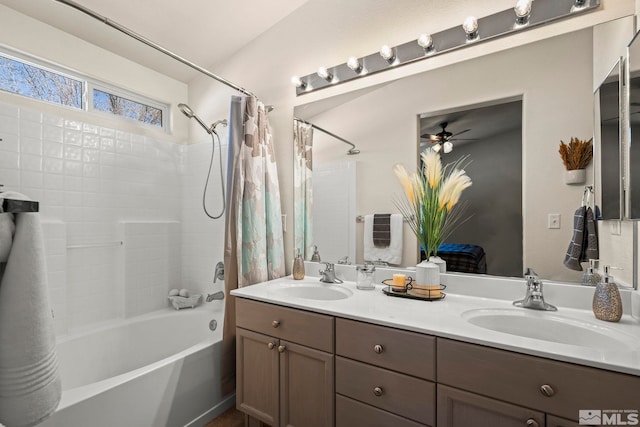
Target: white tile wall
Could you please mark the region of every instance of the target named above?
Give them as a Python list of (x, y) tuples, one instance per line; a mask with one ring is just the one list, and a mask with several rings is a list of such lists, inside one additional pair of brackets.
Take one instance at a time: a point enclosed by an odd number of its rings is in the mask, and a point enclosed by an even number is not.
[[(148, 260), (138, 254), (134, 259), (145, 264), (144, 279), (137, 283), (129, 279), (125, 290), (126, 242), (124, 246), (93, 247), (125, 238), (118, 224), (122, 222), (160, 222), (177, 224), (186, 211), (185, 220), (196, 216), (197, 206), (186, 207), (182, 196), (181, 173), (186, 148), (173, 142), (97, 125), (89, 121), (70, 120), (65, 117), (5, 103), (0, 104), (0, 182), (5, 188), (21, 192), (40, 202), (47, 252), (49, 283), (58, 334), (93, 323), (153, 309), (159, 306), (159, 282), (164, 286), (177, 281), (179, 266), (157, 273), (153, 271), (159, 257), (180, 259), (178, 240), (174, 225), (168, 225), (161, 244), (165, 249), (149, 252)], [(198, 230), (196, 225), (191, 225), (184, 231), (190, 236), (199, 236), (193, 243), (199, 246), (204, 240), (222, 241), (200, 237), (208, 230)], [(201, 257), (188, 263), (196, 270), (205, 270), (197, 262), (214, 263), (212, 258)], [(201, 170), (200, 159), (193, 158), (197, 171)], [(190, 238), (183, 238), (183, 246), (191, 247)], [(91, 247), (68, 249), (69, 245), (87, 245)], [(206, 173), (197, 177), (201, 184), (206, 177)], [(188, 253), (201, 254), (199, 250), (189, 249)], [(150, 231), (147, 237), (152, 240), (156, 234)], [(162, 280), (152, 281), (163, 275)]]

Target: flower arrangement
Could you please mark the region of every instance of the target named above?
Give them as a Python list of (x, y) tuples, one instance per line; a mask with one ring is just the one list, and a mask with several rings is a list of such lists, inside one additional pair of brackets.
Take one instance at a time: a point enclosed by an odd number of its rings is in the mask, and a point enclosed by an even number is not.
[(565, 144), (562, 140), (559, 147), (559, 152), (566, 169), (567, 170), (572, 170), (585, 169), (593, 158), (592, 139), (582, 141), (577, 138), (572, 137), (569, 144)]
[(440, 245), (460, 223), (466, 203), (458, 203), (462, 192), (473, 184), (462, 167), (465, 158), (443, 166), (439, 154), (431, 149), (421, 153), (422, 165), (419, 173), (408, 173), (402, 164), (394, 165), (394, 171), (404, 191), (404, 197), (396, 200), (396, 205), (407, 220), (413, 232), (424, 249), (427, 256), (436, 256)]

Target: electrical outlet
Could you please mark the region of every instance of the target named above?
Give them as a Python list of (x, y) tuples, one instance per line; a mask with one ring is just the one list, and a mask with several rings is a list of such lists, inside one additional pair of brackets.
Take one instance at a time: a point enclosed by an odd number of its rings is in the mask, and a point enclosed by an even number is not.
[(560, 223), (561, 215), (556, 213), (552, 213), (548, 214), (548, 228), (551, 229), (560, 229)]

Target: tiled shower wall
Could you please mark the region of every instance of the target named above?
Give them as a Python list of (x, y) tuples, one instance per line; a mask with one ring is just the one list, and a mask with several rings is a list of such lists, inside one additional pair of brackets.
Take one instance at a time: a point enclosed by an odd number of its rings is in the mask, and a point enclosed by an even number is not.
[[(62, 334), (98, 322), (135, 314), (166, 306), (167, 302), (158, 289), (180, 286), (181, 262), (166, 263), (157, 274), (164, 259), (180, 260), (181, 246), (175, 232), (185, 208), (182, 198), (181, 173), (185, 147), (170, 141), (157, 139), (92, 123), (90, 114), (86, 121), (71, 120), (60, 115), (0, 102), (0, 184), (4, 184), (4, 189), (19, 191), (40, 202), (48, 259), (49, 284), (58, 333)], [(144, 247), (155, 242), (166, 246), (166, 250), (145, 251)], [(199, 232), (191, 227), (188, 232), (195, 235)]]

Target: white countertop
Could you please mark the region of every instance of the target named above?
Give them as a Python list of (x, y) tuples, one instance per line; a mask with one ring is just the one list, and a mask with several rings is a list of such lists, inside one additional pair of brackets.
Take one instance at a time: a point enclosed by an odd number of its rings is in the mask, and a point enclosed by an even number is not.
[[(442, 275), (442, 281), (448, 285), (446, 299), (431, 302), (386, 296), (382, 291), (383, 285), (377, 285), (375, 290), (359, 290), (352, 281), (328, 286), (339, 286), (354, 292), (349, 298), (338, 300), (315, 300), (291, 297), (277, 290), (285, 287), (298, 286), (303, 283), (323, 286), (317, 277), (306, 277), (302, 282), (287, 277), (231, 291), (231, 295), (356, 320), (468, 342), (538, 356), (626, 373), (640, 376), (640, 321), (630, 315), (632, 298), (638, 298), (638, 292), (623, 291), (626, 313), (619, 323), (604, 322), (595, 318), (587, 302), (593, 294), (593, 289), (572, 285), (545, 285), (545, 297), (548, 302), (558, 306), (558, 312), (544, 312), (513, 307), (512, 300), (524, 297), (524, 280), (492, 278), (487, 276), (470, 279), (466, 276), (454, 275)], [(530, 338), (499, 332), (474, 325), (465, 320), (464, 312), (476, 309), (526, 310), (526, 314), (542, 318), (560, 318), (587, 324), (589, 329), (603, 333), (610, 332), (625, 339), (625, 344), (611, 348), (586, 347)], [(473, 282), (478, 280), (492, 284), (489, 291)], [(481, 288), (490, 297), (469, 296), (478, 293)], [(574, 302), (561, 305), (565, 301)]]

